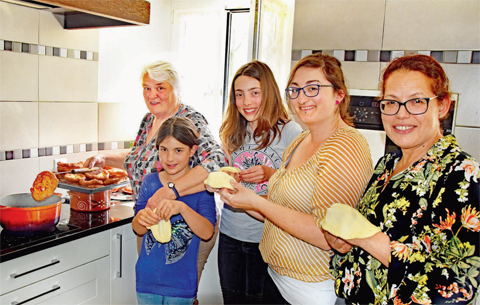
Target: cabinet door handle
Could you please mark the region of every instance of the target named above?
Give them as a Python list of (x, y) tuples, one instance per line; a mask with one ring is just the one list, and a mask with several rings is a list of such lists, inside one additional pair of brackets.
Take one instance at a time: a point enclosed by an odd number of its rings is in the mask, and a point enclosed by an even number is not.
[(16, 278), (20, 277), (25, 275), (42, 269), (56, 264), (60, 263), (60, 261), (56, 259), (53, 259), (50, 263), (40, 267), (27, 271), (20, 274), (12, 273), (10, 276), (15, 279)]
[(123, 277), (122, 276), (122, 252), (123, 248), (122, 241), (123, 241), (122, 234), (118, 233), (117, 234), (116, 236), (118, 240), (119, 238), (119, 271), (117, 271), (116, 276), (119, 278)]
[(51, 290), (49, 290), (38, 295), (30, 298), (26, 300), (19, 302), (15, 301), (10, 304), (12, 305), (19, 305), (24, 304), (35, 299), (45, 295), (53, 292), (60, 289), (60, 286), (56, 285), (54, 285)]

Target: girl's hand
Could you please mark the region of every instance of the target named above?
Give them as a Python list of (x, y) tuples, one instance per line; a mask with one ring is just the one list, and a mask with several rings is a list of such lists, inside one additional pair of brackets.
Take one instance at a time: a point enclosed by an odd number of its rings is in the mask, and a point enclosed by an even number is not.
[(181, 214), (185, 205), (183, 202), (175, 200), (163, 199), (159, 202), (159, 203), (157, 207), (156, 212), (159, 217), (164, 220), (169, 220), (172, 216), (177, 214)]
[(137, 212), (138, 222), (139, 224), (144, 227), (148, 227), (152, 226), (156, 224), (160, 221), (160, 217), (149, 208), (147, 207)]
[(240, 177), (241, 180), (250, 183), (260, 183), (269, 180), (271, 176), (275, 173), (276, 169), (263, 165), (258, 165), (242, 171), (239, 173)]
[(239, 183), (235, 181), (229, 181), (236, 190), (231, 190), (226, 188), (222, 188), (219, 192), (221, 200), (225, 203), (235, 208), (240, 208), (246, 210), (252, 210), (256, 211), (255, 201), (262, 198), (253, 191), (246, 188)]
[(160, 202), (163, 200), (170, 199), (175, 199), (175, 195), (173, 191), (169, 188), (165, 186), (164, 186), (159, 189), (148, 199), (147, 204), (146, 206), (152, 209), (153, 210), (158, 207), (160, 206)]

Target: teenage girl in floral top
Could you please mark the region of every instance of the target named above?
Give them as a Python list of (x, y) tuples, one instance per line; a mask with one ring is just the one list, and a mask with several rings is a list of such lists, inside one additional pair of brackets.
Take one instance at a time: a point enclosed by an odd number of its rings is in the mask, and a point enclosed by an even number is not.
[(478, 162), (460, 148), (453, 135), (442, 136), (440, 120), (447, 116), (451, 108), (451, 104), (448, 80), (441, 66), (430, 57), (422, 55), (401, 57), (389, 65), (383, 75), (381, 108), (384, 127), (387, 135), (402, 149), (396, 153), (384, 156), (378, 163), (364, 195), (357, 208), (369, 221), (380, 228), (380, 232), (369, 238), (345, 240), (326, 233), (327, 240), (337, 251), (331, 261), (331, 269), (336, 279), (335, 284), (336, 294), (351, 304), (471, 304), (478, 293), (480, 258), (480, 201), (479, 184), (480, 174)]

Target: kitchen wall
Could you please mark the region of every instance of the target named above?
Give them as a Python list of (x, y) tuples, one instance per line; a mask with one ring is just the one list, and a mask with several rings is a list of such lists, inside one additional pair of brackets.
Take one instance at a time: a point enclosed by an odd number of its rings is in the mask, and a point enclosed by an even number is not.
[(459, 94), (459, 99), (455, 132), (459, 145), (480, 161), (480, 17), (480, 1), (474, 0), (332, 0), (296, 0), (293, 40), (292, 66), (302, 57), (313, 52), (321, 51), (334, 56), (342, 62), (342, 66), (348, 82), (347, 87), (353, 89), (378, 89), (378, 82), (381, 72), (392, 59), (410, 53), (429, 54), (441, 63), (450, 79), (452, 91)]
[(54, 170), (54, 160), (59, 159), (69, 162), (81, 161), (104, 150), (129, 149), (131, 141), (135, 138), (141, 117), (148, 111), (143, 101), (139, 75), (141, 66), (149, 60), (161, 58), (168, 49), (171, 0), (153, 0), (151, 4), (151, 25), (145, 26), (80, 30), (64, 30), (52, 13), (0, 2), (0, 196), (16, 193), (28, 192), (35, 177), (41, 170)]
[[(0, 196), (15, 193), (28, 192), (35, 177), (41, 170), (53, 170), (54, 158), (62, 158), (68, 156), (69, 161), (83, 160), (98, 149), (98, 106), (97, 101), (98, 89), (98, 30), (64, 31), (51, 13), (0, 2)], [(123, 142), (114, 144), (123, 146)]]

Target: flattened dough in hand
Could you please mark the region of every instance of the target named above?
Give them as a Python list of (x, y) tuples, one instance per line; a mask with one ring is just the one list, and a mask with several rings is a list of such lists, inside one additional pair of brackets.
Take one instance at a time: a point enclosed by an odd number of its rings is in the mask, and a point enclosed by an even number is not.
[(227, 172), (234, 173), (239, 173), (241, 170), (239, 168), (233, 167), (223, 167), (218, 171), (223, 172), (229, 173)]
[(166, 243), (170, 241), (171, 239), (171, 224), (170, 219), (166, 221), (162, 219), (156, 224), (150, 227), (146, 227), (152, 231), (153, 235), (158, 242), (162, 243)]
[(213, 188), (227, 188), (233, 190), (235, 190), (234, 189), (230, 182), (231, 180), (235, 181), (235, 179), (228, 174), (220, 171), (221, 172), (211, 172), (208, 177), (204, 182), (207, 185)]
[(335, 203), (331, 207), (327, 209), (325, 218), (322, 222), (322, 228), (330, 233), (343, 239), (368, 238), (380, 231), (380, 229), (371, 223), (357, 210), (346, 204)]

